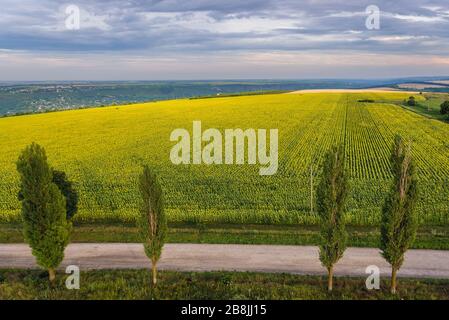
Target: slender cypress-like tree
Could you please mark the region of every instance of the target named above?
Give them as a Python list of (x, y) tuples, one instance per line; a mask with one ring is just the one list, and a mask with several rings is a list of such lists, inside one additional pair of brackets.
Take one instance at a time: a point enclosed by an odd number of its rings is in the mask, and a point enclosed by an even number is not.
[(66, 205), (65, 198), (56, 185), (52, 181), (53, 175), (52, 170), (48, 164), (45, 151), (39, 144), (34, 143), (24, 149), (17, 162), (17, 169), (20, 175), (21, 189), (22, 215), (25, 240), (28, 242), (37, 261), (40, 266), (47, 269), (49, 274), (49, 279), (52, 283), (55, 278), (55, 270), (63, 260), (64, 256), (64, 251), (69, 241), (69, 236), (71, 228), (71, 223), (66, 220)]
[(343, 255), (346, 248), (347, 233), (345, 228), (344, 219), (345, 202), (348, 191), (348, 184), (344, 166), (344, 155), (343, 146), (335, 147), (326, 154), (324, 162), (322, 177), (317, 190), (317, 210), (321, 223), (321, 233), (320, 258), (321, 263), (328, 270), (328, 290), (332, 292), (333, 284), (333, 270), (334, 266)]
[(167, 229), (167, 224), (164, 209), (162, 188), (158, 182), (155, 174), (150, 169), (148, 166), (144, 166), (143, 172), (140, 176), (139, 183), (139, 188), (141, 193), (142, 199), (140, 215), (138, 221), (139, 226), (144, 248), (146, 254), (152, 262), (152, 282), (155, 286), (157, 282), (157, 264), (162, 252), (165, 241)]
[(400, 136), (396, 136), (391, 156), (391, 162), (393, 171), (394, 181), (390, 193), (387, 197), (382, 211), (381, 232), (381, 246), (382, 254), (385, 259), (392, 266), (391, 283), (391, 293), (396, 293), (396, 275), (403, 263), (405, 253), (412, 244), (415, 238), (418, 225), (418, 220), (415, 211), (415, 206), (417, 198), (417, 181), (415, 175), (415, 170), (411, 154), (411, 144), (404, 141)]

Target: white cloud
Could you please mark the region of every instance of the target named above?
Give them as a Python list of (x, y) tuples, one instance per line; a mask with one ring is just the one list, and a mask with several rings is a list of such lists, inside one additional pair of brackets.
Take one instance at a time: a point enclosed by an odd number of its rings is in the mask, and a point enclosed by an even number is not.
[(346, 11), (342, 11), (338, 12), (335, 12), (327, 15), (327, 17), (336, 18), (347, 18), (360, 17), (364, 16), (365, 17), (368, 15), (363, 11), (358, 11), (354, 12)]
[(299, 25), (301, 21), (295, 18), (274, 18), (267, 15), (243, 16), (232, 14), (222, 16), (218, 19), (213, 17), (212, 12), (191, 12), (187, 13), (181, 12), (168, 12), (164, 13), (156, 12), (146, 12), (141, 14), (148, 23), (160, 28), (170, 26), (170, 28), (180, 27), (189, 30), (196, 30), (222, 34), (233, 33), (264, 33), (274, 31), (281, 29), (296, 28), (301, 28)]
[(369, 37), (368, 40), (371, 40), (385, 42), (396, 42), (409, 41), (414, 40), (412, 41), (419, 40), (423, 40), (430, 39), (430, 37), (428, 36), (422, 36), (402, 35), (388, 35), (386, 36), (377, 36)]
[(440, 16), (431, 16), (413, 15), (393, 14), (387, 14), (390, 16), (395, 19), (409, 21), (407, 22), (412, 22), (433, 23), (442, 22), (446, 22), (448, 21), (444, 18)]

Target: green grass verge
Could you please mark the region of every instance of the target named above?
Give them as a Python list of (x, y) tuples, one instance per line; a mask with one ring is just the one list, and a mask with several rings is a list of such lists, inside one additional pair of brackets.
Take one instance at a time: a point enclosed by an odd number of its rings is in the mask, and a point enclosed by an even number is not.
[(295, 299), (342, 299), (346, 300), (361, 299), (428, 299), (449, 300), (449, 280), (399, 279), (398, 295), (393, 296), (388, 291), (388, 279), (381, 280), (381, 290), (366, 290), (365, 285), (365, 278), (340, 277), (335, 279), (334, 292), (329, 294), (326, 289), (326, 278), (319, 276), (304, 276), (284, 274), (241, 273), (233, 272), (212, 272), (202, 273), (160, 272), (157, 288), (150, 286), (150, 274), (148, 270), (108, 270), (81, 272), (80, 285), (80, 290), (69, 290), (65, 288), (65, 274), (59, 274), (55, 285), (51, 287), (48, 282), (46, 273), (38, 270), (0, 270), (0, 299), (148, 299), (169, 300), (196, 299), (200, 300), (207, 299), (286, 299), (290, 300)]
[[(267, 244), (290, 245), (316, 245), (320, 242), (318, 226), (289, 226), (249, 225), (171, 225), (169, 229), (168, 243), (211, 243), (234, 244)], [(128, 225), (79, 225), (74, 227), (71, 242), (113, 242), (130, 243), (139, 242), (138, 231), (136, 227)], [(440, 249), (449, 250), (449, 229), (444, 227), (422, 227), (419, 231), (413, 248), (430, 249)], [(349, 227), (349, 246), (358, 247), (379, 247), (379, 228), (367, 227)], [(0, 225), (0, 243), (19, 243), (24, 242), (20, 225)]]
[(444, 122), (448, 122), (449, 120), (448, 116), (440, 114), (440, 106), (444, 101), (449, 100), (449, 95), (440, 93), (425, 93), (426, 101), (421, 101), (415, 106), (410, 106), (403, 104), (400, 105), (406, 109), (414, 112), (423, 116), (433, 119), (439, 120)]

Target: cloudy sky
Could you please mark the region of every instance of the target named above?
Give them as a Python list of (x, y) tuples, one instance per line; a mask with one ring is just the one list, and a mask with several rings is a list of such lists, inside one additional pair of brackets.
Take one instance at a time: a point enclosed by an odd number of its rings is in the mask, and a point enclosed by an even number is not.
[[(77, 0), (69, 2), (49, 0), (0, 0), (0, 80), (140, 80), (171, 79), (232, 79), (277, 78), (299, 79), (310, 78), (382, 78), (412, 76), (449, 76), (449, 0), (416, 0), (378, 1), (350, 0), (339, 1), (311, 0), (151, 0), (144, 1), (122, 0), (103, 1)], [(380, 29), (368, 29), (365, 21), (373, 22), (366, 10), (369, 5), (376, 5), (380, 10)], [(80, 9), (79, 30), (72, 11), (73, 5)]]

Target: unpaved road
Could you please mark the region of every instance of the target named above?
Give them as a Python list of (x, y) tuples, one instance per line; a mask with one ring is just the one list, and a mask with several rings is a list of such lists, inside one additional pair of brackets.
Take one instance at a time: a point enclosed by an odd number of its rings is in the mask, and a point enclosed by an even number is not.
[[(320, 264), (318, 256), (318, 248), (311, 246), (246, 245), (196, 244), (167, 244), (164, 248), (159, 267), (164, 270), (193, 271), (246, 271), (303, 274), (324, 274), (325, 270)], [(64, 260), (61, 267), (69, 265), (78, 265), (82, 270), (93, 269), (137, 269), (150, 267), (150, 262), (145, 255), (141, 244), (125, 244), (103, 243), (101, 244), (72, 244), (67, 247)], [(406, 256), (405, 262), (399, 273), (400, 276), (414, 277), (449, 278), (449, 251), (429, 250), (409, 250)], [(375, 265), (379, 267), (383, 275), (389, 275), (390, 268), (380, 255), (378, 249), (368, 248), (348, 248), (344, 256), (336, 266), (335, 275), (365, 276), (365, 270), (368, 265)], [(36, 268), (35, 260), (29, 247), (25, 244), (0, 244), (0, 268)]]

